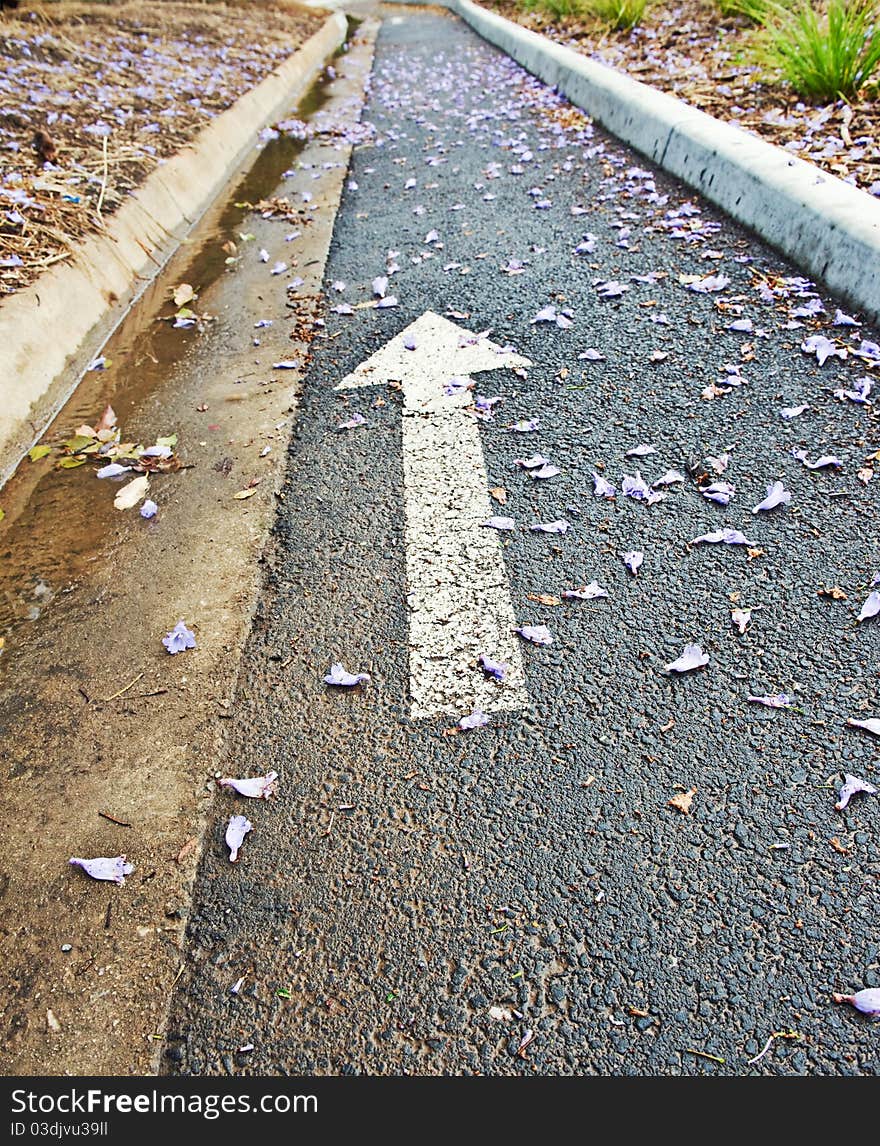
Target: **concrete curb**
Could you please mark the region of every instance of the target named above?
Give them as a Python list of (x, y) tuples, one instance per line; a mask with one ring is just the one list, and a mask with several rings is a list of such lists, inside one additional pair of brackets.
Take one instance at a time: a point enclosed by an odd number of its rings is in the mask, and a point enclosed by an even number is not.
[(610, 132), (696, 190), (754, 232), (873, 321), (880, 321), (880, 200), (773, 145), (687, 105), (677, 99), (578, 54), (477, 5), (470, 0), (438, 0), (466, 21), (477, 33), (576, 104)]
[(4, 365), (0, 379), (0, 487), (6, 481), (22, 457), (75, 388), (86, 365), (132, 303), (155, 276), (255, 146), (255, 133), (287, 111), (302, 96), (347, 35), (347, 19), (338, 11), (284, 63), (208, 125), (190, 145), (155, 171), (109, 220), (105, 231), (88, 238), (72, 260), (49, 269), (28, 289), (5, 299), (0, 307), (0, 343)]

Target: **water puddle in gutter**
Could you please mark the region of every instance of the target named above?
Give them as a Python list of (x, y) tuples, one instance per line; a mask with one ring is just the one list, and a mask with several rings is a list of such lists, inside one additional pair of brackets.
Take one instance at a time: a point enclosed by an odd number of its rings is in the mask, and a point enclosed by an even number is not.
[[(83, 424), (94, 425), (109, 404), (116, 410), (124, 441), (136, 441), (141, 420), (155, 422), (155, 411), (173, 384), (173, 373), (197, 347), (202, 356), (215, 333), (209, 321), (203, 328), (175, 329), (169, 319), (177, 310), (170, 297), (178, 283), (191, 283), (200, 297), (196, 309), (209, 302), (210, 288), (227, 273), (230, 241), (241, 251), (253, 212), (250, 205), (279, 193), (283, 176), (295, 165), (307, 141), (284, 134), (267, 142), (245, 174), (235, 179), (206, 213), (155, 280), (151, 282), (100, 351), (109, 363), (105, 369), (88, 371), (39, 441), (48, 445), (64, 442)], [(75, 469), (57, 469), (57, 450), (35, 463), (25, 458), (0, 492), (5, 518), (0, 524), (0, 648), (26, 640), (25, 626), (38, 620), (54, 599), (71, 591), (94, 563), (116, 562), (123, 573), (125, 533), (106, 482), (95, 480), (93, 462)], [(332, 76), (324, 71), (289, 116), (307, 122), (313, 120), (329, 101)], [(288, 231), (301, 229), (298, 223), (290, 223)]]

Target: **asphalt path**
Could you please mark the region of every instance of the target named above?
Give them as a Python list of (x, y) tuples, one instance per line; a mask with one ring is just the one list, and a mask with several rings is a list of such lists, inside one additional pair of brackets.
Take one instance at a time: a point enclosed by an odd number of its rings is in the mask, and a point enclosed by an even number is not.
[[(872, 456), (880, 441), (866, 384), (877, 376), (877, 334), (858, 321), (835, 326), (837, 303), (764, 246), (614, 140), (450, 16), (400, 11), (387, 17), (379, 35), (362, 145), (356, 147), (327, 265), (325, 327), (314, 345), (262, 597), (241, 675), (230, 735), (229, 776), (278, 772), (278, 791), (264, 802), (218, 790), (188, 929), (185, 966), (172, 1003), (163, 1069), (183, 1075), (877, 1075), (877, 1030), (869, 1018), (832, 996), (880, 985), (875, 911), (880, 867), (877, 796), (861, 792), (837, 810), (845, 774), (880, 786), (876, 738), (845, 722), (876, 715), (877, 618), (858, 619), (879, 569)], [(490, 417), (461, 413), (478, 427), (492, 514), (514, 518), (514, 529), (495, 532), (516, 627), (547, 626), (551, 645), (512, 640), (523, 667), (526, 708), (483, 703), (485, 726), (459, 729), (471, 707), (413, 715), (420, 658), (412, 653), (415, 563), (412, 469), (405, 469), (406, 384), (392, 376), (360, 389), (335, 387), (428, 311), (532, 362), (481, 373), (470, 390), (442, 351), (434, 356), (437, 386), (490, 406)], [(460, 486), (449, 479), (452, 441), (433, 489), (439, 594), (444, 536), (455, 534)], [(625, 476), (651, 486), (670, 470), (679, 472), (654, 503), (624, 493)], [(234, 864), (223, 837), (232, 814), (252, 822)], [(323, 682), (334, 661), (371, 679), (349, 689)], [(666, 668), (695, 643), (709, 663), (681, 673)], [(560, 473), (539, 479), (514, 462), (538, 453)], [(738, 529), (748, 544), (694, 543), (697, 536)], [(754, 513), (777, 480), (791, 500)], [(595, 580), (608, 597), (562, 598)], [(462, 487), (481, 460), (463, 452)], [(596, 495), (595, 474), (615, 487), (614, 498)], [(485, 673), (471, 656), (470, 672), (485, 696)], [(443, 585), (467, 585), (466, 561)], [(565, 520), (564, 533), (531, 530)], [(635, 574), (622, 557), (644, 554)]]

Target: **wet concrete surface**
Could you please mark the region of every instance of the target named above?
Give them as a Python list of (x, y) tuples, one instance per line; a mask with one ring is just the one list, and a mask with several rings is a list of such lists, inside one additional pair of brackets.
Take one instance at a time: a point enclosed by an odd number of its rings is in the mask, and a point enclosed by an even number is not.
[[(226, 774), (280, 773), (279, 794), (265, 802), (214, 794), (180, 976), (171, 1007), (161, 1070), (176, 1075), (876, 1075), (876, 1027), (830, 996), (880, 982), (873, 909), (880, 872), (876, 797), (857, 797), (843, 813), (834, 808), (845, 771), (878, 783), (878, 748), (844, 721), (873, 714), (878, 670), (876, 621), (855, 621), (876, 569), (876, 481), (857, 476), (880, 443), (873, 408), (832, 395), (878, 365), (851, 353), (872, 330), (832, 327), (835, 300), (797, 284), (796, 270), (603, 133), (450, 17), (386, 11), (365, 118), (377, 134), (356, 149), (325, 275), (327, 338), (315, 347), (293, 436), (274, 542), (233, 705)], [(399, 388), (336, 392), (333, 385), (429, 308), (533, 359), (526, 376), (487, 374), (477, 392), (505, 399), (481, 427), (490, 486), (503, 487), (518, 527), (503, 548), (518, 623), (548, 625), (554, 644), (523, 647), (531, 705), (467, 734), (450, 717), (411, 719)], [(649, 483), (673, 466), (686, 477), (652, 507), (621, 495), (621, 477), (640, 469)], [(735, 495), (727, 507), (706, 500), (693, 476), (726, 451)], [(365, 302), (390, 261), (397, 308), (334, 315), (333, 304)], [(851, 350), (821, 367), (799, 345), (820, 330)], [(598, 579), (610, 598), (547, 605), (535, 599)], [(708, 667), (679, 677), (663, 669), (693, 640), (711, 655)], [(222, 839), (230, 814), (246, 814), (254, 825), (234, 866)], [(334, 660), (373, 678), (352, 691), (328, 689), (321, 679)], [(539, 450), (562, 469), (558, 478), (534, 482), (512, 462)], [(689, 545), (696, 535), (737, 527), (753, 545)], [(776, 478), (793, 493), (789, 507), (752, 514)], [(840, 468), (809, 471), (790, 451), (838, 455)], [(797, 709), (769, 710), (746, 696), (789, 693)], [(723, 272), (731, 282), (717, 293), (689, 290), (696, 278)], [(571, 311), (571, 325), (531, 321), (548, 304)], [(531, 533), (528, 526), (565, 517), (571, 528), (561, 537)], [(618, 487), (613, 502), (593, 496), (594, 470)], [(744, 634), (730, 623), (734, 607), (756, 609)], [(633, 577), (620, 554), (638, 548), (646, 559)], [(507, 427), (530, 417), (540, 428), (522, 436)], [(740, 317), (754, 320), (751, 336), (728, 329)], [(810, 410), (788, 421), (778, 411), (803, 402)], [(336, 428), (357, 411), (367, 423), (351, 431)], [(627, 287), (617, 298), (597, 293), (605, 281)], [(625, 452), (648, 442), (657, 454), (632, 458)], [(796, 317), (812, 297), (826, 310)]]
[[(45, 436), (48, 443), (66, 439), (82, 422), (94, 423), (108, 402), (114, 406), (125, 440), (150, 442), (176, 432), (182, 470), (151, 476), (150, 494), (160, 509), (150, 521), (112, 506), (118, 486), (95, 478), (92, 464), (70, 470), (53, 469), (57, 456), (23, 464), (0, 496), (6, 515), (0, 526), (3, 650), (0, 659), (0, 740), (5, 782), (0, 797), (5, 828), (0, 892), (4, 1074), (145, 1075), (153, 1072), (172, 984), (180, 969), (180, 943), (200, 843), (209, 779), (219, 762), (240, 653), (259, 589), (261, 554), (274, 513), (302, 370), (272, 369), (279, 360), (307, 361), (325, 258), (350, 148), (339, 125), (356, 122), (371, 50), (369, 29), (364, 26), (312, 95), (290, 115), (312, 120), (314, 136), (269, 141), (243, 179), (235, 183), (105, 349), (109, 367), (89, 374)], [(136, 866), (123, 887), (92, 881), (67, 858), (124, 854)], [(180, 281), (196, 286), (197, 327), (171, 330), (169, 294)], [(196, 633), (196, 648), (171, 657), (161, 640), (180, 618)], [(271, 195), (289, 197), (287, 216), (266, 217), (250, 205)], [(271, 273), (277, 259), (288, 264), (284, 273)], [(251, 488), (254, 496), (236, 500), (235, 492)]]

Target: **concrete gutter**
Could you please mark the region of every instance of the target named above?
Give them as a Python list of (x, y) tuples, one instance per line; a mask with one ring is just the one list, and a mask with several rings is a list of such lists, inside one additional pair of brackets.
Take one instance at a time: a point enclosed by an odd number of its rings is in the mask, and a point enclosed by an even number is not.
[(880, 200), (771, 144), (685, 104), (675, 98), (555, 43), (467, 0), (440, 0), (441, 4), (458, 14), (483, 38), (502, 49), (525, 68), (556, 89), (614, 135), (693, 188), (770, 244), (872, 321), (880, 321)]
[(0, 487), (4, 484), (20, 460), (73, 391), (87, 365), (135, 299), (155, 277), (230, 178), (255, 151), (256, 135), (262, 128), (293, 108), (347, 35), (347, 19), (336, 11), (312, 37), (264, 80), (213, 121), (185, 149), (156, 170), (107, 222), (106, 230), (87, 239), (73, 258), (46, 271), (30, 288), (4, 299), (0, 311), (0, 345), (3, 349), (0, 378)]

